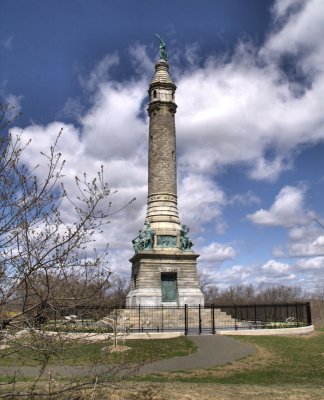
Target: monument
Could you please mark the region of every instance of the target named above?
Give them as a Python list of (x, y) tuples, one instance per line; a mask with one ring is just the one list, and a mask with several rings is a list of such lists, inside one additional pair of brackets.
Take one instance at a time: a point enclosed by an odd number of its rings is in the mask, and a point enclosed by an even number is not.
[(148, 114), (150, 119), (149, 128), (148, 173), (148, 189), (147, 212), (144, 226), (137, 237), (132, 241), (135, 254), (130, 260), (132, 267), (130, 291), (127, 297), (127, 307), (138, 306), (159, 306), (163, 305), (170, 306), (195, 305), (204, 304), (204, 299), (198, 285), (196, 261), (199, 256), (192, 249), (193, 244), (189, 236), (189, 228), (185, 225), (181, 225), (178, 212), (177, 201), (176, 144), (175, 115), (177, 107), (175, 100), (176, 87), (170, 78), (168, 61), (165, 42), (157, 35), (160, 41), (159, 53), (160, 58), (155, 65), (155, 73), (148, 90), (149, 98)]

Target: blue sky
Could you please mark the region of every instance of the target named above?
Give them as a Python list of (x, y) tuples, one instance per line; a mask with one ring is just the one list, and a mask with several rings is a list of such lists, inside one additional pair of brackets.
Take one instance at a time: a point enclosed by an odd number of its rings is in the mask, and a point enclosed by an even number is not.
[[(324, 221), (324, 175), (323, 171), (324, 123), (322, 100), (324, 91), (324, 3), (320, 0), (292, 0), (134, 1), (72, 0), (68, 1), (2, 0), (0, 19), (0, 97), (22, 110), (23, 115), (12, 130), (34, 139), (24, 161), (31, 165), (40, 158), (39, 153), (49, 148), (60, 128), (65, 129), (59, 147), (67, 161), (66, 181), (71, 188), (73, 176), (86, 170), (91, 176), (104, 164), (107, 180), (118, 193), (111, 198), (116, 209), (135, 196), (137, 201), (113, 218), (105, 233), (96, 237), (98, 248), (109, 240), (111, 268), (128, 277), (130, 273), (131, 240), (143, 225), (146, 210), (148, 118), (146, 112), (147, 90), (158, 55), (154, 33), (159, 33), (167, 43), (171, 74), (178, 88), (176, 93), (177, 111), (178, 190), (180, 219), (190, 226), (196, 252), (200, 253), (199, 268), (221, 287), (242, 283), (299, 285), (310, 291), (324, 287), (324, 231), (315, 220)], [(69, 223), (70, 209), (61, 210)]]

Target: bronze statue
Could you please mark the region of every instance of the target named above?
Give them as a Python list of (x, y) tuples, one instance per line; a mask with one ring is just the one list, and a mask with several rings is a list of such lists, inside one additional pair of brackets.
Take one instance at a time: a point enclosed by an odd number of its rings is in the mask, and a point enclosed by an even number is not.
[(165, 61), (169, 60), (168, 59), (166, 48), (166, 45), (162, 38), (157, 34), (154, 35), (159, 38), (160, 42), (159, 49), (159, 54), (160, 58), (164, 60)]
[(152, 249), (153, 248), (154, 240), (154, 231), (151, 229), (149, 221), (145, 222), (145, 225), (143, 230), (139, 231), (139, 235), (134, 239), (132, 241), (133, 247), (136, 254), (141, 251), (144, 250)]

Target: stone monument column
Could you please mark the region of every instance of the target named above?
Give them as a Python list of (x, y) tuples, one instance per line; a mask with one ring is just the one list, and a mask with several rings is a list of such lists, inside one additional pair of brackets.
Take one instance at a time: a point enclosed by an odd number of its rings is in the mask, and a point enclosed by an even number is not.
[[(149, 136), (148, 177), (148, 199), (147, 218), (157, 229), (162, 226), (166, 229), (175, 230), (179, 230), (180, 226), (177, 205), (177, 185), (176, 162), (176, 145), (175, 114), (177, 106), (174, 100), (176, 87), (171, 80), (168, 72), (169, 68), (167, 62), (163, 60), (159, 60), (155, 66), (155, 74), (149, 88), (150, 101), (148, 111), (150, 117)], [(161, 222), (164, 224), (157, 224)]]
[(169, 305), (196, 305), (204, 303), (203, 296), (198, 286), (196, 260), (199, 256), (191, 249), (193, 245), (189, 237), (189, 228), (185, 225), (181, 225), (178, 213), (177, 202), (176, 138), (175, 121), (175, 114), (177, 107), (175, 100), (175, 92), (176, 88), (169, 75), (165, 43), (160, 39), (160, 58), (155, 65), (155, 73), (148, 91), (150, 99), (148, 109), (150, 119), (149, 130), (148, 179), (148, 189), (147, 212), (144, 227), (132, 242), (135, 250), (135, 254), (130, 261), (132, 265), (132, 271), (130, 291), (127, 297), (127, 306), (148, 305), (152, 306)]

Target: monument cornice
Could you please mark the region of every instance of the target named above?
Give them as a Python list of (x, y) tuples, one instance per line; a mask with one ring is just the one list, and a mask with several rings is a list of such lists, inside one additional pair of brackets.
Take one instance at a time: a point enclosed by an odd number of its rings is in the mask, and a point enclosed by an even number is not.
[(157, 100), (155, 101), (150, 103), (147, 109), (149, 116), (152, 112), (157, 111), (159, 111), (163, 105), (168, 107), (170, 112), (175, 113), (177, 108), (177, 106), (175, 103), (166, 101)]
[(174, 252), (166, 250), (165, 249), (165, 253), (162, 252), (164, 249), (159, 248), (158, 250), (145, 250), (138, 253), (133, 256), (129, 261), (132, 263), (134, 263), (140, 260), (153, 260), (151, 259), (157, 260), (161, 260), (161, 262), (168, 260), (172, 260), (195, 261), (200, 255), (197, 254), (192, 252), (186, 251), (182, 251)]
[(152, 90), (156, 89), (157, 88), (167, 88), (167, 89), (171, 88), (175, 91), (177, 87), (174, 83), (170, 82), (165, 82), (155, 81), (157, 82), (152, 82), (149, 86), (148, 94), (150, 95)]

